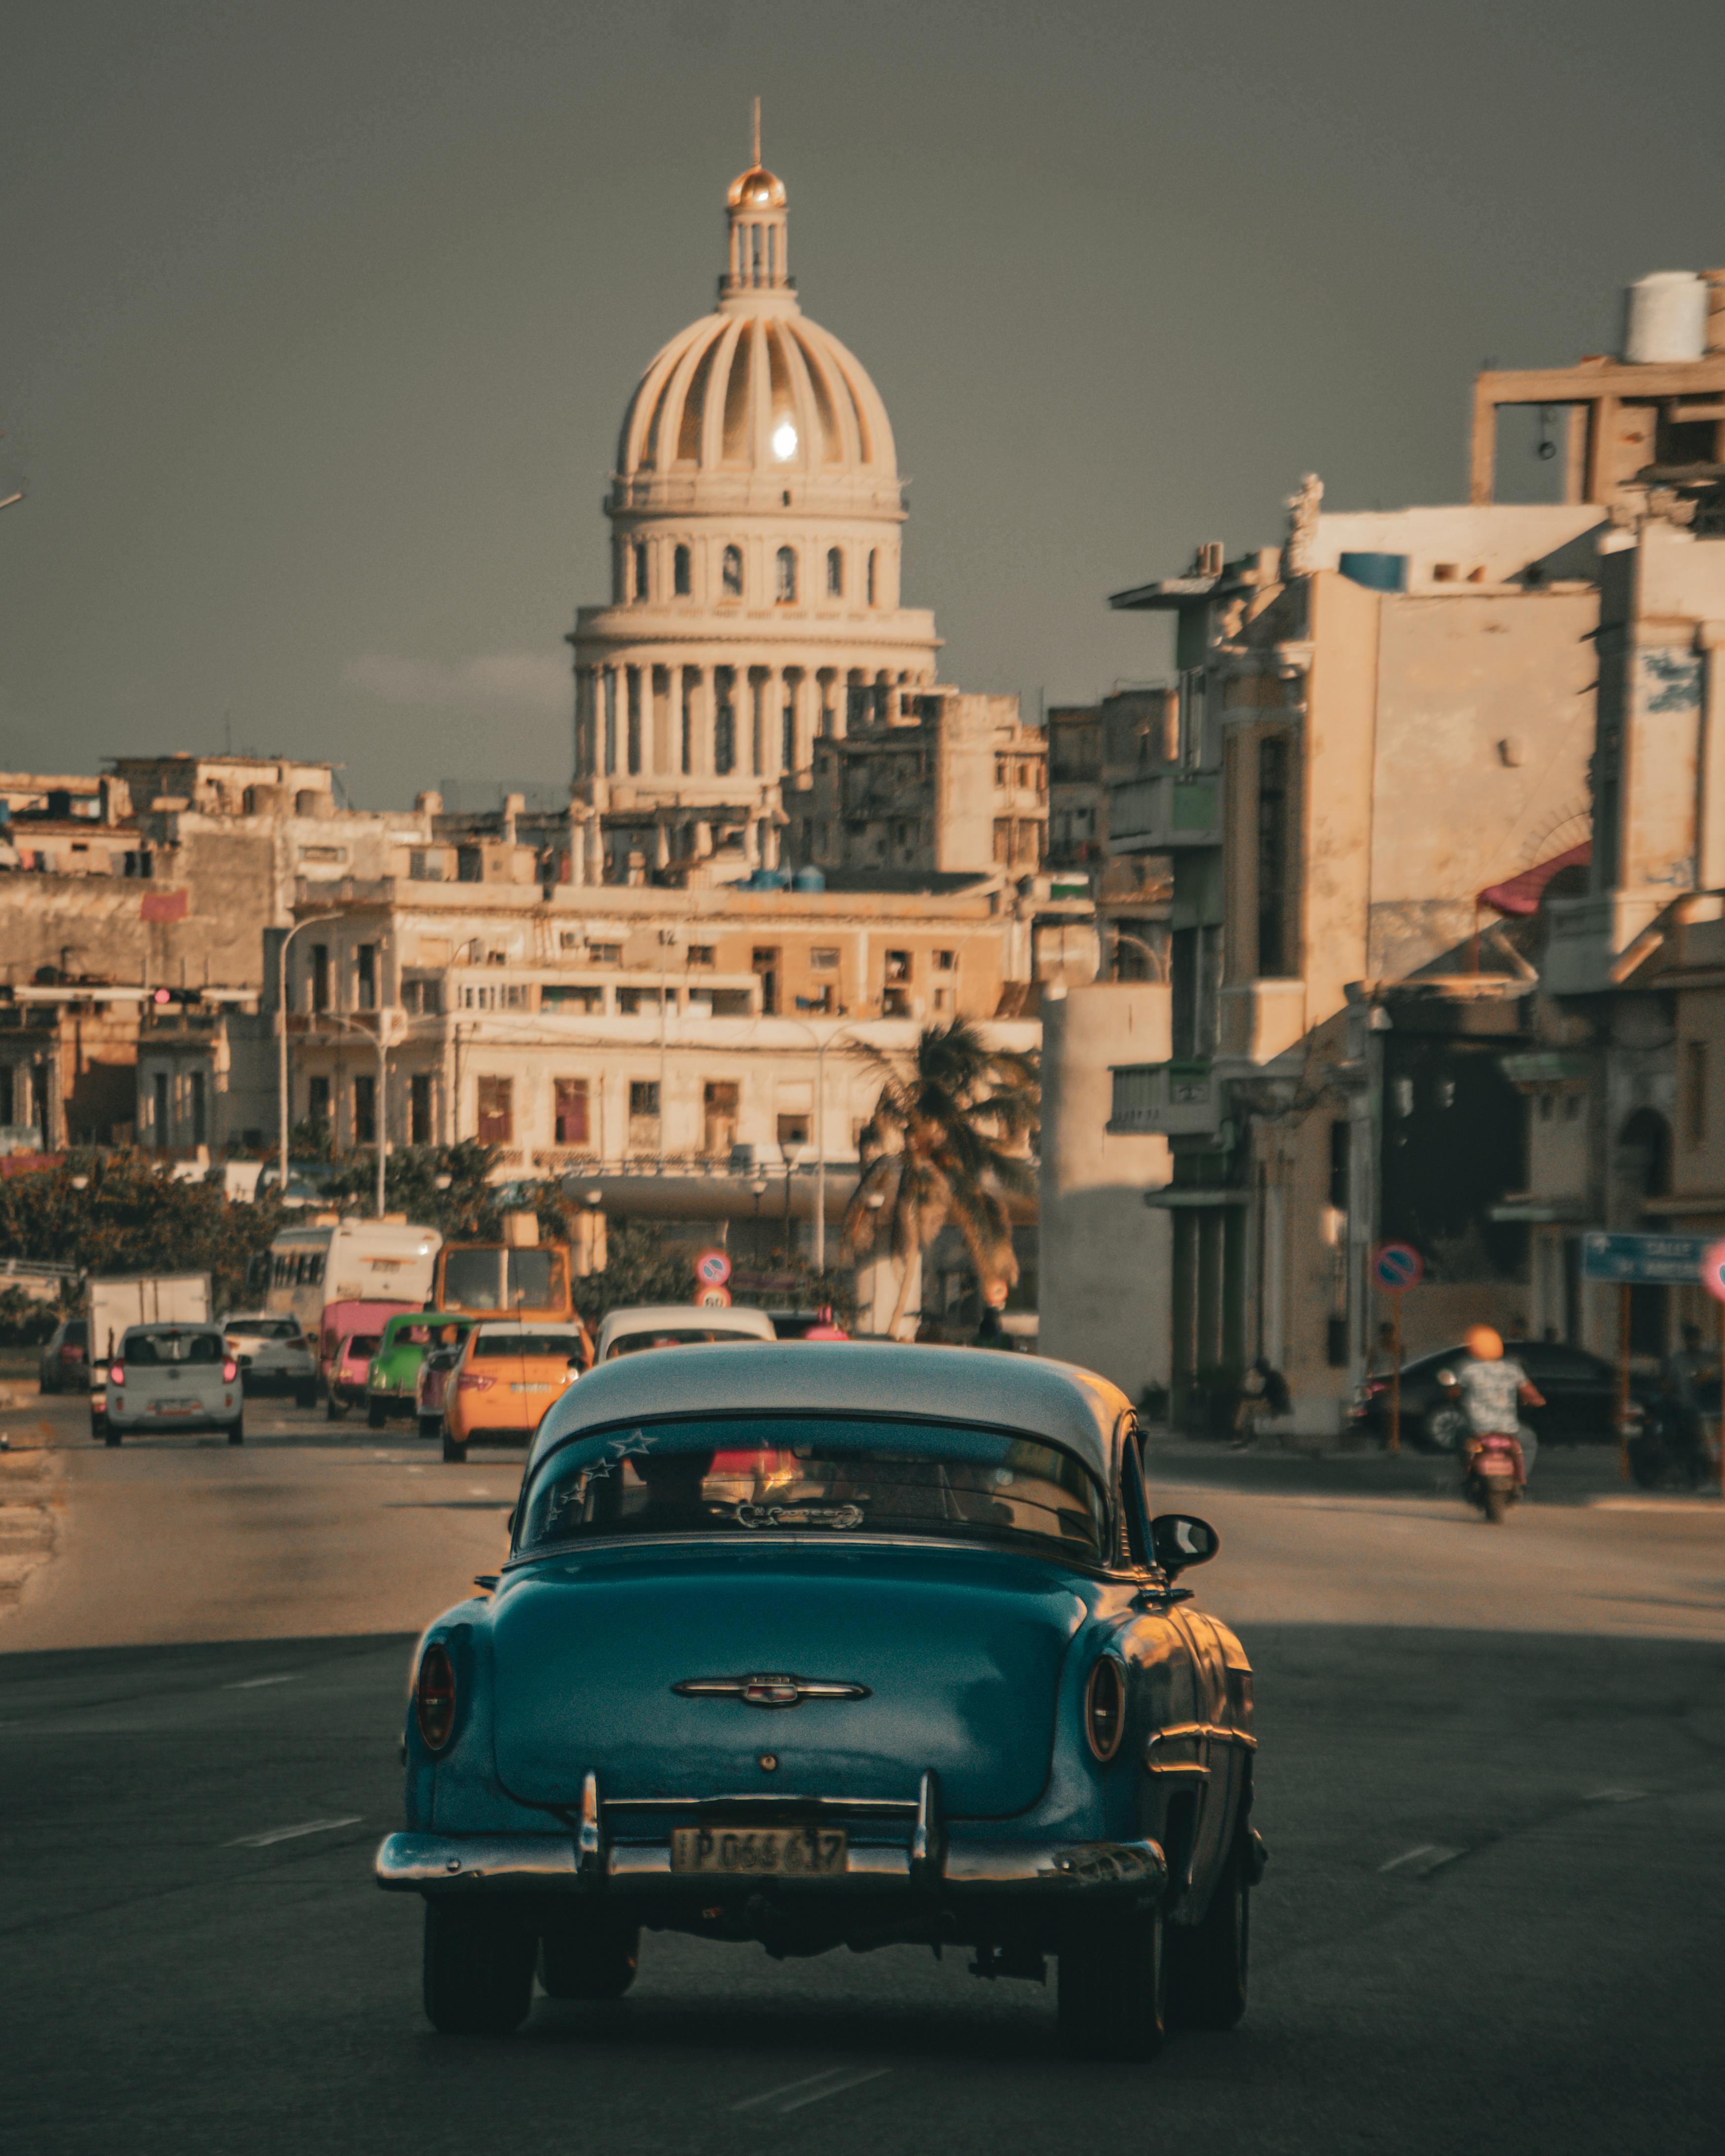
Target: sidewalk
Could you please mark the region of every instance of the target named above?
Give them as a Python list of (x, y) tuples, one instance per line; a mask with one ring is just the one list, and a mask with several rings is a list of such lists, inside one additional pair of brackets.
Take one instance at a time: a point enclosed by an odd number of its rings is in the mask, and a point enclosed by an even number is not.
[[(1158, 1481), (1197, 1485), (1264, 1494), (1321, 1494), (1455, 1499), (1459, 1494), (1459, 1473), (1454, 1457), (1405, 1450), (1393, 1456), (1374, 1447), (1292, 1451), (1267, 1439), (1250, 1450), (1235, 1451), (1227, 1440), (1198, 1440), (1152, 1425), (1146, 1429), (1146, 1460), (1153, 1487)], [(1597, 1444), (1542, 1445), (1529, 1478), (1528, 1502), (1577, 1506), (1629, 1497), (1649, 1507), (1720, 1503), (1717, 1485), (1695, 1493), (1644, 1491), (1623, 1476), (1615, 1447)]]

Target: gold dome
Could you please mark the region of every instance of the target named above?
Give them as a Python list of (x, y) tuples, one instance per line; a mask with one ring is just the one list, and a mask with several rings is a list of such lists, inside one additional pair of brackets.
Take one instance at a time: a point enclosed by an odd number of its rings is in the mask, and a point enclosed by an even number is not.
[(781, 208), (786, 205), (787, 195), (783, 182), (758, 162), (734, 179), (727, 191), (726, 201), (728, 208)]

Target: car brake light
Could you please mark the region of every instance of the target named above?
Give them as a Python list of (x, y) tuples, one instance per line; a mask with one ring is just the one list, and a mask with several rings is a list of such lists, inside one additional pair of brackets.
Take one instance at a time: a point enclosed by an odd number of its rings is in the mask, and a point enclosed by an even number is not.
[(1086, 1734), (1092, 1753), (1101, 1762), (1111, 1761), (1119, 1749), (1125, 1727), (1125, 1691), (1120, 1664), (1111, 1656), (1106, 1656), (1093, 1666), (1086, 1687), (1085, 1709)]
[(423, 1739), (432, 1752), (444, 1748), (452, 1732), (455, 1712), (455, 1690), (453, 1667), (445, 1648), (434, 1642), (423, 1655), (416, 1681), (414, 1700), (416, 1718)]
[(125, 1379), (125, 1373), (122, 1365), (116, 1362), (110, 1366), (108, 1374), (110, 1383), (117, 1387), (124, 1386)]
[(223, 1379), (225, 1383), (233, 1383), (239, 1376), (239, 1363), (230, 1357), (223, 1365)]
[(460, 1391), (478, 1391), (490, 1389), (495, 1382), (491, 1376), (463, 1373), (458, 1378), (457, 1389)]

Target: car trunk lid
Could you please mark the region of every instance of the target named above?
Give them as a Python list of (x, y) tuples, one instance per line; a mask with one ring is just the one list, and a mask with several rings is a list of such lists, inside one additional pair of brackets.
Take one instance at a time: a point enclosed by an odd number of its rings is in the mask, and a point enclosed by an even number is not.
[[(596, 1772), (605, 1799), (798, 1794), (901, 1802), (914, 1799), (924, 1768), (939, 1772), (948, 1811), (958, 1815), (1010, 1815), (1032, 1805), (1046, 1782), (1061, 1666), (1086, 1605), (1075, 1576), (1040, 1560), (990, 1548), (726, 1544), (598, 1549), (542, 1563), (506, 1584), (494, 1615), (496, 1763), (505, 1784), (527, 1802), (572, 1804), (587, 1771)], [(685, 1696), (673, 1688), (694, 1679), (795, 1676), (866, 1688), (863, 1698), (806, 1699), (793, 1707), (760, 1708), (735, 1697)]]

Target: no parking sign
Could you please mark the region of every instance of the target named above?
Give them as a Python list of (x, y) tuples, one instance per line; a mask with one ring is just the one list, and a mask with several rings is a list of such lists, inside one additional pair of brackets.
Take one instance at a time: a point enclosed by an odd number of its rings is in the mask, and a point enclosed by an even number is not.
[(1725, 1304), (1725, 1240), (1711, 1244), (1703, 1255), (1699, 1270), (1702, 1283), (1715, 1300)]
[(1373, 1260), (1375, 1282), (1382, 1291), (1398, 1296), (1417, 1285), (1423, 1276), (1423, 1262), (1418, 1251), (1411, 1245), (1391, 1241), (1378, 1247)]
[(694, 1260), (694, 1270), (696, 1282), (702, 1286), (721, 1287), (728, 1281), (732, 1269), (726, 1250), (715, 1247), (701, 1251)]

